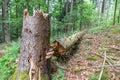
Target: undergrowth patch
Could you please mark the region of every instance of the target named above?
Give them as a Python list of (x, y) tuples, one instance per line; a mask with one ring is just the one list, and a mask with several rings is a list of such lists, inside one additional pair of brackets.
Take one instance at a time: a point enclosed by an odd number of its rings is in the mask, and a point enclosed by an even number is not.
[(0, 60), (0, 80), (9, 80), (9, 78), (12, 74), (17, 65), (16, 60), (15, 62), (16, 58), (20, 55), (18, 54), (20, 51), (20, 45), (21, 41), (19, 38), (17, 42), (12, 41), (14, 42), (10, 43), (11, 46), (6, 46), (6, 49), (1, 52), (5, 53), (5, 56), (1, 57)]

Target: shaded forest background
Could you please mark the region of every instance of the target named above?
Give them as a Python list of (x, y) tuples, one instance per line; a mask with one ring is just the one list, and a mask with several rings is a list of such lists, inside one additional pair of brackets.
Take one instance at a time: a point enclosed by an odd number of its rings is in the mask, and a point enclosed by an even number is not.
[(36, 9), (40, 9), (46, 13), (49, 13), (51, 17), (51, 41), (52, 41), (59, 37), (68, 35), (84, 28), (90, 26), (97, 28), (106, 28), (111, 25), (117, 23), (119, 23), (120, 7), (120, 1), (114, 0), (1, 0), (0, 3), (1, 4), (0, 9), (0, 42), (10, 41), (11, 40), (15, 40), (21, 37), (22, 23), (23, 17), (23, 13), (24, 9), (28, 9), (30, 13), (31, 16)]

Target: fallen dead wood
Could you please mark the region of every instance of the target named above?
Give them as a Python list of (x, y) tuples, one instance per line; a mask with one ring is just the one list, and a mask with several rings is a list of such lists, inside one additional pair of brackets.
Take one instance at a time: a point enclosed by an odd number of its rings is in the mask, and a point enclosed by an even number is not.
[(83, 37), (83, 35), (89, 30), (87, 29), (84, 30), (79, 32), (68, 37), (62, 38), (54, 41), (50, 46), (50, 48), (52, 48), (54, 52), (53, 56), (54, 55), (58, 57), (65, 54), (65, 52), (69, 50), (79, 39)]
[(98, 80), (102, 80), (101, 79), (104, 69), (106, 58), (106, 52), (104, 52), (104, 58), (103, 65), (102, 65), (100, 74)]

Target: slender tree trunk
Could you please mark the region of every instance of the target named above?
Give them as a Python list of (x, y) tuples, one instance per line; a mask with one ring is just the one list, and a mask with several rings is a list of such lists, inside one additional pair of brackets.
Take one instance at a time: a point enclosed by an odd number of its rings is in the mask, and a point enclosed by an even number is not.
[[(18, 25), (16, 23), (16, 33), (17, 39), (19, 37), (18, 32)], [(16, 6), (16, 20), (18, 17), (18, 6), (17, 4)], [(16, 0), (16, 5), (17, 3), (17, 2)]]
[(62, 0), (59, 0), (60, 4), (60, 14), (62, 14)]
[[(80, 21), (80, 30), (81, 30), (83, 26), (82, 19)], [(82, 17), (83, 14), (83, 8), (81, 8), (81, 12), (80, 13)], [(83, 4), (84, 2), (84, 0), (80, 0), (80, 3)]]
[(68, 13), (68, 0), (66, 0), (65, 5), (66, 3), (66, 16)]
[(119, 6), (118, 18), (118, 24), (120, 21), (120, 8)]
[(115, 25), (116, 15), (117, 4), (117, 0), (115, 1), (115, 5), (114, 14), (113, 22), (113, 25)]
[(40, 10), (41, 4), (39, 2), (38, 5), (39, 10)]
[(20, 57), (19, 66), (18, 70), (17, 79), (24, 80), (25, 78), (20, 75), (24, 75), (21, 73), (26, 71), (29, 72), (29, 76), (30, 80), (41, 80), (43, 77), (44, 75), (44, 78), (48, 78), (44, 80), (51, 80), (50, 71), (51, 73), (50, 59), (46, 59), (45, 56), (46, 58), (46, 51), (48, 50), (50, 41), (50, 22), (48, 14), (45, 14), (39, 10), (35, 12), (35, 14), (36, 15), (32, 16), (27, 15), (29, 14), (27, 10), (25, 10), (24, 13), (23, 25), (22, 34), (22, 38), (21, 53)]
[(47, 0), (47, 13), (49, 13), (49, 0)]
[(73, 10), (73, 2), (74, 4), (73, 0), (71, 0), (71, 5), (70, 12), (74, 11)]
[(29, 0), (26, 0), (26, 9), (30, 10), (29, 9)]
[(106, 23), (109, 19), (109, 12), (111, 5), (110, 7), (111, 0), (108, 1), (107, 11), (106, 18)]
[(4, 21), (8, 20), (9, 16), (8, 11), (9, 0), (3, 0), (2, 3), (2, 41), (4, 42), (5, 41), (9, 41), (10, 39), (10, 28), (7, 22)]
[(101, 13), (104, 14), (105, 6), (105, 0), (103, 0), (102, 3)]

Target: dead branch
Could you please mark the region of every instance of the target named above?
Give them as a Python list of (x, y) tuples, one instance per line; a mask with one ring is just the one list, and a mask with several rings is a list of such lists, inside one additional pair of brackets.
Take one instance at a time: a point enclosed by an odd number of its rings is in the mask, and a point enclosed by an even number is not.
[(104, 59), (103, 63), (100, 74), (98, 80), (102, 80), (101, 79), (103, 72), (105, 64), (106, 58), (106, 52), (104, 52)]

